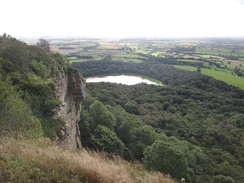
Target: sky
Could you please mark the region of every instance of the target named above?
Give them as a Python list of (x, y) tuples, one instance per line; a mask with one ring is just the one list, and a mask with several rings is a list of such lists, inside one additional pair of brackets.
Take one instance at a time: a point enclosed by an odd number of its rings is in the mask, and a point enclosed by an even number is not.
[(41, 37), (45, 38), (49, 36), (58, 37), (72, 37), (103, 38), (151, 38), (184, 37), (244, 37), (244, 0), (1, 0), (0, 23), (0, 35), (6, 33), (16, 38), (35, 37)]

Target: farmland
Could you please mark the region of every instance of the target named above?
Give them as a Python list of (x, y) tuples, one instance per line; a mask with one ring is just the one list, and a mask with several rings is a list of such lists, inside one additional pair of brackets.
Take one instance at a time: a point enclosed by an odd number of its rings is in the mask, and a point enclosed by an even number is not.
[(109, 39), (68, 39), (66, 40), (50, 40), (52, 50), (64, 54), (70, 62), (99, 61), (116, 61), (140, 63), (155, 60), (164, 64), (169, 64), (177, 68), (192, 71), (197, 71), (225, 82), (231, 85), (244, 89), (243, 81), (244, 77), (243, 70), (244, 72), (244, 40), (240, 39), (200, 39), (196, 40), (190, 39), (186, 40), (180, 39)]
[(222, 71), (216, 71), (208, 69), (201, 69), (201, 71), (203, 74), (211, 76), (218, 80), (224, 81), (225, 82), (231, 85), (239, 87), (244, 90), (244, 77), (240, 77), (233, 75), (230, 74)]
[(178, 68), (190, 71), (197, 71), (197, 68), (192, 66), (176, 65), (173, 66), (176, 68)]

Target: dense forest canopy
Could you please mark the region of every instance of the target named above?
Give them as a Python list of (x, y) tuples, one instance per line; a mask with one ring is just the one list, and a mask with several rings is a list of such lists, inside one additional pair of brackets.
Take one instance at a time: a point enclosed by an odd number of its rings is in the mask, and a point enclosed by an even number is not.
[[(123, 73), (127, 73), (145, 75), (162, 81), (166, 86), (158, 86), (143, 84), (128, 86), (120, 84), (104, 83), (88, 83), (87, 87), (89, 95), (84, 102), (82, 106), (83, 109), (81, 114), (82, 118), (80, 124), (82, 143), (86, 147), (98, 150), (103, 150), (117, 154), (129, 160), (136, 160), (140, 161), (149, 169), (153, 169), (167, 173), (178, 179), (185, 177), (188, 182), (243, 182), (244, 165), (243, 156), (244, 148), (243, 144), (244, 120), (244, 91), (208, 76), (205, 76), (198, 72), (191, 72), (182, 70), (150, 60), (142, 63), (129, 63), (110, 61), (92, 61), (72, 64), (77, 67), (84, 76), (90, 76), (102, 74)], [(101, 112), (94, 113), (94, 107)]]

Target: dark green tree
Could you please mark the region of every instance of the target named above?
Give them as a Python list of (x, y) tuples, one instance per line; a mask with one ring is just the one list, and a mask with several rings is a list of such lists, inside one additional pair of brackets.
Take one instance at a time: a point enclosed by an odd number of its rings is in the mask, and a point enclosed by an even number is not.
[(113, 114), (109, 111), (107, 109), (101, 102), (95, 101), (90, 107), (90, 112), (94, 122), (94, 126), (102, 125), (107, 127), (112, 130), (115, 125), (116, 120)]
[(144, 156), (143, 164), (144, 164), (146, 168), (155, 170), (160, 171), (166, 174), (170, 174), (173, 177), (179, 179), (183, 177), (187, 177), (189, 172), (188, 171), (189, 165), (187, 159), (182, 151), (173, 144), (160, 140), (158, 140), (150, 146), (147, 147), (144, 152)]
[(105, 152), (121, 155), (122, 157), (125, 146), (121, 140), (117, 137), (116, 133), (105, 126), (101, 125), (98, 125), (94, 132), (94, 134), (92, 134), (91, 141), (93, 148), (101, 151), (102, 150), (107, 151)]
[(126, 111), (132, 114), (134, 114), (139, 115), (140, 113), (140, 111), (138, 105), (134, 102), (129, 101), (129, 102), (126, 103), (124, 107)]
[(234, 179), (230, 178), (232, 177), (221, 175), (222, 174), (215, 176), (214, 175), (213, 181), (214, 179), (214, 183), (235, 183)]

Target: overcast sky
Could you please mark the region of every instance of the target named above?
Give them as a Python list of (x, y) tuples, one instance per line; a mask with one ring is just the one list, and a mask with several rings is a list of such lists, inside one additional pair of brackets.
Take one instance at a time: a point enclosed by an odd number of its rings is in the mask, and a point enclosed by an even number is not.
[(1, 19), (0, 24), (0, 34), (6, 33), (18, 38), (28, 37), (65, 36), (96, 37), (107, 37), (111, 38), (118, 37), (208, 37), (235, 37), (240, 36), (244, 37), (244, 0), (1, 0), (0, 4), (1, 6), (0, 15)]

